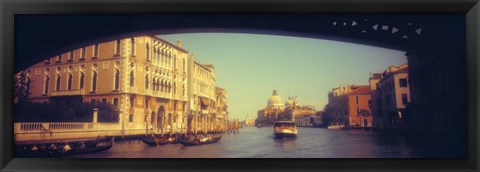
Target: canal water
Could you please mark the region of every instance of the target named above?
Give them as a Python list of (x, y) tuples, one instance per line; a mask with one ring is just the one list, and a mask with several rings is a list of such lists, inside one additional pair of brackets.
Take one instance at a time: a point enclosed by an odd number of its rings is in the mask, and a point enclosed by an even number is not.
[(80, 155), (74, 155), (67, 158), (462, 158), (466, 153), (456, 149), (452, 149), (452, 145), (446, 144), (439, 144), (439, 142), (429, 139), (422, 140), (418, 138), (410, 138), (399, 136), (394, 136), (371, 131), (359, 130), (340, 130), (317, 128), (300, 128), (297, 139), (278, 140), (273, 138), (272, 127), (255, 128), (257, 127), (247, 127), (240, 130), (240, 134), (224, 134), (221, 140), (217, 143), (205, 145), (184, 147), (182, 144), (170, 144), (150, 147), (140, 141), (136, 140), (115, 142), (111, 149), (103, 152)]

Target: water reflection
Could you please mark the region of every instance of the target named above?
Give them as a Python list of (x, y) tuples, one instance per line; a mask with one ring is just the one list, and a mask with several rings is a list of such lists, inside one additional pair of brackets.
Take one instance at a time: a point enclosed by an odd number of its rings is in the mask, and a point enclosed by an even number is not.
[(437, 140), (416, 138), (401, 137), (394, 135), (388, 135), (370, 131), (358, 130), (333, 130), (317, 128), (299, 128), (299, 133), (296, 139), (274, 139), (271, 127), (256, 128), (254, 127), (248, 127), (240, 130), (240, 134), (224, 134), (221, 140), (217, 143), (199, 146), (184, 147), (180, 144), (169, 144), (158, 147), (154, 146), (150, 147), (139, 141), (130, 141), (116, 142), (110, 150), (104, 152), (71, 156), (71, 158), (404, 158), (417, 157), (421, 158), (436, 157), (461, 157), (466, 153), (456, 149), (449, 149), (450, 144), (441, 144)]

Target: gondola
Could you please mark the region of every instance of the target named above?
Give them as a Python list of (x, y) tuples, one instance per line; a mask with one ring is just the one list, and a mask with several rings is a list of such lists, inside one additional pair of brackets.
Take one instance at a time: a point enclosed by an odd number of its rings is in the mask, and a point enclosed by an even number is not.
[(167, 139), (168, 143), (173, 144), (178, 144), (179, 142), (178, 141), (178, 137), (170, 137)]
[(181, 138), (178, 139), (178, 142), (185, 146), (196, 146), (201, 145), (214, 143), (218, 142), (221, 138), (221, 136), (217, 137), (215, 137), (209, 140), (203, 141), (199, 141), (201, 140), (197, 139), (193, 141), (185, 140)]
[(150, 146), (152, 146), (163, 145), (168, 144), (168, 140), (164, 138), (160, 138), (148, 137), (143, 137), (142, 136), (141, 141), (144, 143)]
[(105, 144), (97, 144), (93, 147), (88, 147), (80, 150), (76, 149), (72, 149), (72, 150), (66, 152), (62, 151), (62, 147), (58, 147), (60, 148), (54, 150), (40, 149), (36, 151), (28, 150), (20, 151), (20, 154), (23, 158), (23, 156), (28, 157), (38, 157), (55, 158), (68, 156), (81, 154), (92, 153), (100, 152), (105, 151), (111, 148), (113, 144), (112, 141)]

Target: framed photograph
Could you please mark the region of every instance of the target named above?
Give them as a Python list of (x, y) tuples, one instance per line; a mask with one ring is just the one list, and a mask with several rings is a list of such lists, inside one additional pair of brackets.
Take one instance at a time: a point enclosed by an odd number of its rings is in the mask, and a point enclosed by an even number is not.
[(77, 1), (53, 2), (49, 1), (25, 2), (8, 1), (0, 3), (2, 14), (1, 36), (2, 68), (0, 135), (2, 140), (0, 162), (2, 171), (95, 170), (159, 171), (168, 170), (205, 171), (284, 170), (288, 171), (359, 170), (478, 170), (478, 111), (479, 1), (412, 1), (372, 2), (368, 1), (272, 2), (199, 2), (141, 1), (101, 2)]

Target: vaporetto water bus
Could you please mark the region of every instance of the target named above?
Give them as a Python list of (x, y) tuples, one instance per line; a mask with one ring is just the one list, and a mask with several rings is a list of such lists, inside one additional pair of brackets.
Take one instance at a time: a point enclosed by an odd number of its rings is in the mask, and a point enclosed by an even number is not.
[(295, 122), (291, 121), (275, 121), (273, 127), (273, 131), (275, 138), (294, 138), (296, 137), (298, 132), (296, 127)]

